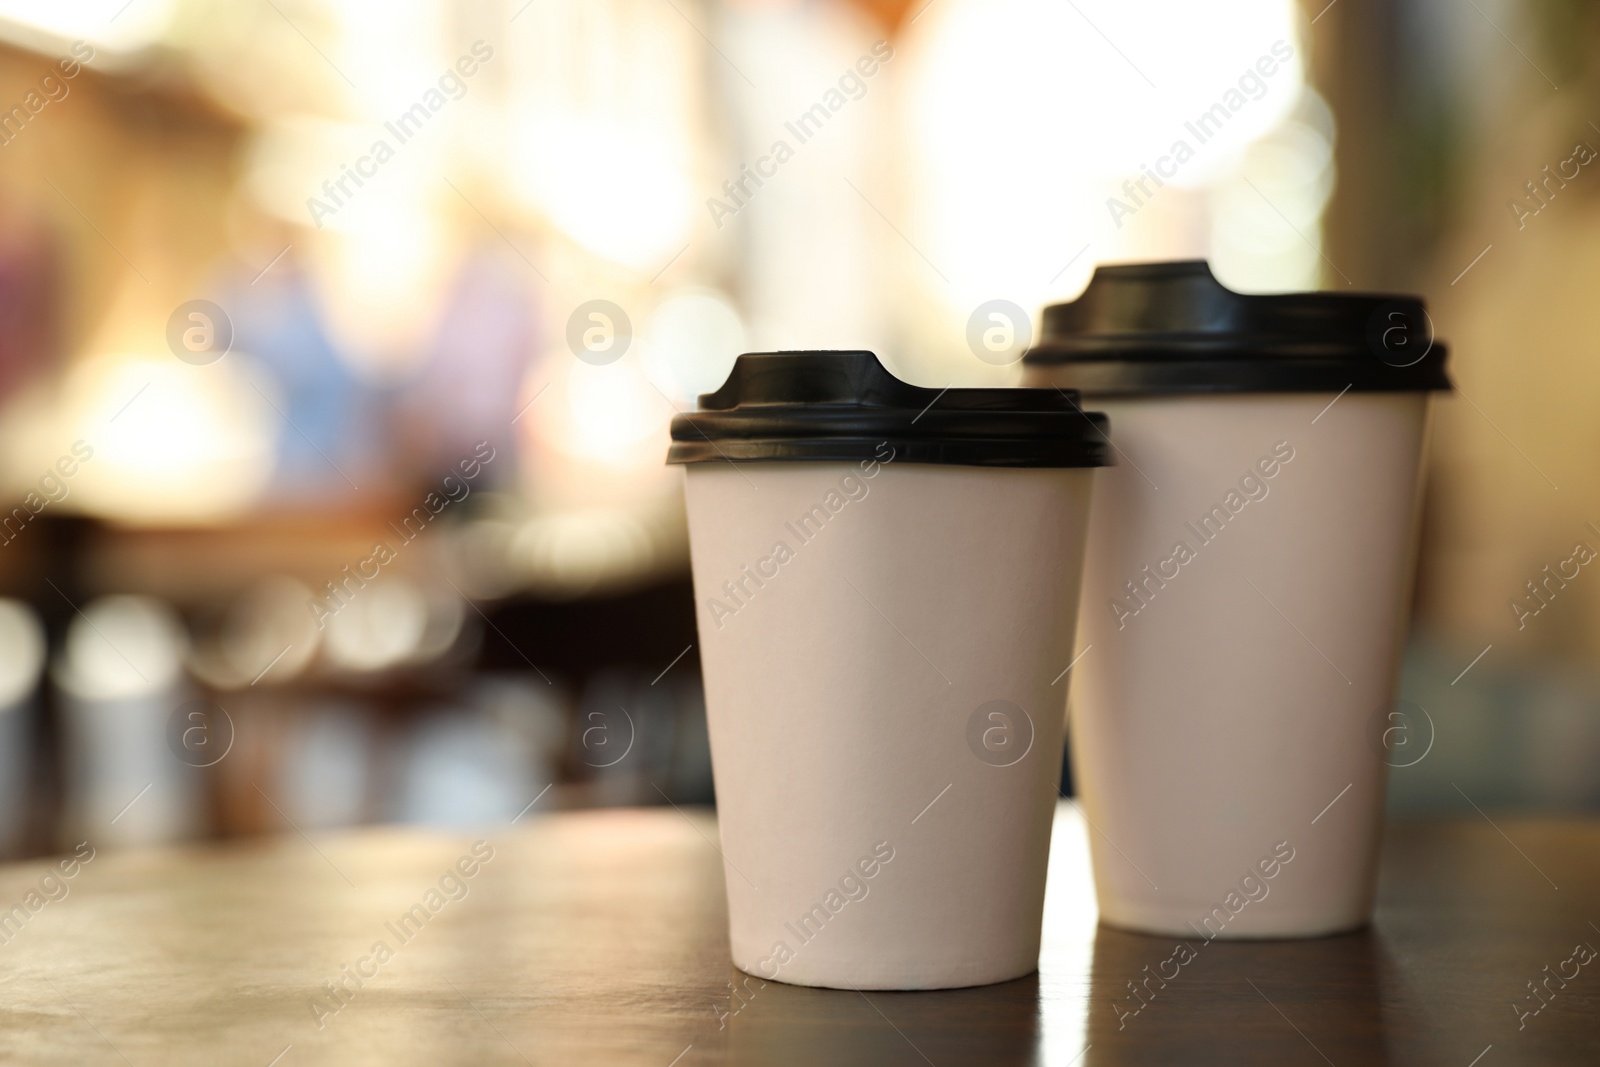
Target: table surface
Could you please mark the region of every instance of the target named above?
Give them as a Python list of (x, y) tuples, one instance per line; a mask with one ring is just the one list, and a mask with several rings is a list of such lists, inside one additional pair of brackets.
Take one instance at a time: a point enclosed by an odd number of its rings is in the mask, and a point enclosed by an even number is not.
[[(667, 808), (552, 814), (486, 833), (474, 861), (473, 840), (400, 828), (122, 853), (102, 850), (63, 878), (58, 861), (0, 867), (0, 909), (22, 907), (0, 931), (0, 986), (4, 991), (0, 1062), (35, 1064), (535, 1064), (936, 1064), (1445, 1064), (1600, 1064), (1600, 962), (1573, 963), (1575, 944), (1600, 945), (1600, 821), (1507, 819), (1391, 824), (1387, 831), (1377, 920), (1370, 932), (1309, 941), (1211, 944), (1136, 1015), (1118, 1019), (1126, 982), (1172, 954), (1172, 941), (1096, 927), (1083, 819), (1069, 803), (1057, 815), (1040, 972), (1003, 985), (940, 992), (859, 994), (755, 982), (735, 998), (714, 817)], [(367, 975), (339, 1000), (329, 1000), (324, 985), (354, 971)], [(1534, 1002), (1527, 983), (1544, 981), (1548, 1003), (1533, 1015)], [(395, 925), (416, 904), (425, 920)], [(445, 877), (462, 859), (473, 877)]]

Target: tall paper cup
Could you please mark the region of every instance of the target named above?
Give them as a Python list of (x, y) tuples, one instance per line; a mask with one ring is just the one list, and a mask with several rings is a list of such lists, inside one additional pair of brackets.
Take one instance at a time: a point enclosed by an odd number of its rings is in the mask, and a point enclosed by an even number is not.
[(673, 461), (685, 462), (692, 560), (734, 963), (753, 976), (798, 984), (871, 989), (941, 988), (1003, 981), (1036, 968), (1047, 856), (1063, 729), (1059, 677), (1070, 656), (1093, 465), (1103, 461), (1103, 419), (1083, 417), (1054, 391), (951, 390), (943, 395), (898, 382), (866, 352), (742, 356), (725, 388), (702, 399), (703, 413), (675, 421)]
[(1410, 590), (1430, 389), (1445, 388), (1443, 347), (1431, 345), (1420, 304), (1402, 299), (1332, 296), (1242, 297), (1219, 286), (1202, 263), (1102, 268), (1078, 302), (1047, 310), (1043, 342), (1027, 359), (1029, 382), (1079, 387), (1114, 420), (1119, 465), (1101, 472), (1089, 540), (1070, 716), (1073, 765), (1091, 835), (1101, 919), (1110, 925), (1189, 938), (1314, 936), (1363, 926), (1371, 915), (1396, 685)]

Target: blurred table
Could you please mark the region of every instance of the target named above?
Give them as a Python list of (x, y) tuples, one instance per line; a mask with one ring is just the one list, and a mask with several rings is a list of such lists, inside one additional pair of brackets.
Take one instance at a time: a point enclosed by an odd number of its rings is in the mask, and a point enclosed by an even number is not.
[[(715, 822), (707, 813), (660, 809), (537, 815), (484, 835), (493, 858), (478, 862), (470, 839), (393, 829), (137, 853), (100, 852), (69, 880), (44, 882), (45, 863), (0, 867), (0, 910), (22, 905), (26, 918), (0, 927), (0, 989), (5, 990), (0, 1062), (36, 1064), (228, 1064), (287, 1067), (309, 1064), (810, 1064), (1425, 1064), (1600, 1063), (1600, 959), (1584, 967), (1520, 1028), (1514, 1004), (1530, 1005), (1527, 983), (1565, 968), (1576, 943), (1600, 944), (1600, 822), (1504, 819), (1391, 825), (1387, 836), (1378, 922), (1372, 932), (1301, 943), (1214, 943), (1121, 1029), (1111, 1002), (1127, 1000), (1126, 983), (1171, 954), (1172, 941), (1095, 928), (1082, 818), (1066, 803), (1059, 809), (1040, 974), (995, 987), (913, 994), (836, 992), (769, 984), (732, 1001)], [(353, 971), (369, 974), (336, 1002), (323, 985)], [(416, 905), (423, 918), (395, 926)], [(393, 958), (372, 955), (381, 939)]]

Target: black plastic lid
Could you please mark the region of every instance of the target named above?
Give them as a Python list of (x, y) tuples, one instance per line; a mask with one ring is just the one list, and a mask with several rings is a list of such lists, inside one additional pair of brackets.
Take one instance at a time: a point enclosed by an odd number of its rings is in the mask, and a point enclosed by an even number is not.
[(1449, 389), (1445, 345), (1435, 340), (1422, 300), (1408, 296), (1314, 292), (1277, 295), (1243, 295), (1219, 283), (1203, 260), (1098, 267), (1079, 299), (1045, 308), (1040, 342), (1023, 359), (1027, 367), (1090, 396), (1220, 392), (1420, 391)]
[(1091, 467), (1107, 465), (1107, 420), (1103, 414), (1082, 412), (1074, 390), (999, 388), (928, 389), (910, 385), (893, 376), (870, 351), (813, 351), (739, 355), (724, 386), (700, 397), (700, 412), (673, 417), (668, 463), (787, 461), (838, 461), (883, 460), (880, 445), (889, 444), (896, 462), (1008, 467)]

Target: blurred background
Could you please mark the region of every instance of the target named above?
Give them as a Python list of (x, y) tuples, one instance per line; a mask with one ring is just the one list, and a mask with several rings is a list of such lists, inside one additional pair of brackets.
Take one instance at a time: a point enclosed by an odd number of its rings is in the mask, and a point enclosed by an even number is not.
[[(1586, 320), (1600, 272), (1598, 12), (1578, 0), (1309, 0), (1124, 5), (1104, 0), (79, 0), (0, 0), (0, 833), (5, 856), (49, 851), (95, 827), (97, 845), (394, 821), (464, 826), (566, 807), (712, 800), (679, 474), (663, 465), (669, 417), (720, 382), (741, 350), (872, 347), (904, 378), (926, 385), (1015, 383), (1020, 368), (968, 341), (997, 300), (1026, 310), (1075, 295), (1101, 261), (1202, 256), (1237, 290), (1398, 289), (1425, 294), (1461, 390), (1438, 404), (1405, 691), (1419, 757), (1392, 772), (1393, 809), (1600, 807), (1600, 579), (1585, 564), (1600, 548), (1600, 374)], [(1001, 341), (1019, 354), (1032, 329), (1024, 317)]]

